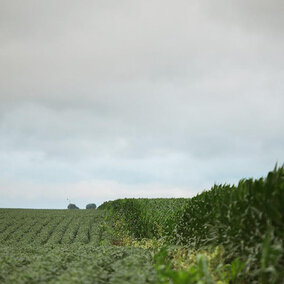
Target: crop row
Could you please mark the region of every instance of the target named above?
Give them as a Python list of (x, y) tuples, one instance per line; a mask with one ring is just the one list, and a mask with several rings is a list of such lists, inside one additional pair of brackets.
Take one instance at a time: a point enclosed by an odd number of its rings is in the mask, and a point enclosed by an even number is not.
[(66, 244), (79, 243), (86, 244), (91, 242), (94, 245), (98, 244), (102, 237), (100, 232), (102, 227), (101, 222), (103, 218), (103, 212), (87, 212), (85, 209), (84, 212), (67, 212), (67, 210), (55, 211), (49, 210), (31, 210), (24, 212), (24, 216), (20, 217), (22, 210), (6, 210), (0, 209), (0, 216), (6, 216), (2, 220), (0, 228), (0, 242), (3, 244), (13, 244), (18, 243), (38, 245), (51, 244)]

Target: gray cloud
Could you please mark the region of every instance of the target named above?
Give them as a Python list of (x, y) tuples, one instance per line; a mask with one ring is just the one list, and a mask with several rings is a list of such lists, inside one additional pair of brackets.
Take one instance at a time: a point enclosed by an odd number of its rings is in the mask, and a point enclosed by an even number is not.
[[(274, 166), (275, 162), (283, 163), (284, 122), (283, 69), (283, 1), (182, 1), (126, 1), (50, 1), (44, 4), (37, 1), (0, 1), (0, 12), (0, 192), (3, 202), (0, 206), (8, 206), (20, 200), (23, 191), (38, 198), (26, 200), (26, 204), (40, 204), (40, 196), (47, 198), (44, 207), (62, 206), (63, 195), (54, 198), (54, 193), (61, 185), (64, 195), (68, 187), (73, 187), (72, 193), (83, 202), (75, 193), (78, 185), (87, 187), (90, 193), (93, 184), (114, 184), (112, 192), (104, 198), (114, 198), (124, 195), (135, 196), (135, 190), (141, 194), (143, 186), (151, 189), (151, 194), (145, 190), (145, 196), (164, 195), (175, 195), (175, 190), (191, 196), (216, 182), (235, 182), (244, 176), (263, 175)], [(13, 195), (8, 194), (6, 188), (10, 188)], [(165, 194), (160, 191), (164, 186)]]

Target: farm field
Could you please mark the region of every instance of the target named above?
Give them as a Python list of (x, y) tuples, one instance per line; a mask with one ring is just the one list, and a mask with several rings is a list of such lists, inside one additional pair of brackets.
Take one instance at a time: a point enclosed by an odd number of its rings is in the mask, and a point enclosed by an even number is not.
[(277, 283), (284, 283), (284, 252), (283, 248), (284, 232), (284, 167), (279, 167), (269, 173), (266, 178), (241, 180), (237, 186), (217, 185), (191, 199), (124, 199), (106, 202), (95, 210), (43, 210), (21, 209), (0, 209), (0, 283), (200, 283)]
[(94, 210), (35, 210), (13, 209), (0, 209), (0, 283), (108, 283), (155, 283), (155, 275), (150, 253), (141, 248), (121, 247), (112, 245), (110, 229), (106, 224), (104, 211)]

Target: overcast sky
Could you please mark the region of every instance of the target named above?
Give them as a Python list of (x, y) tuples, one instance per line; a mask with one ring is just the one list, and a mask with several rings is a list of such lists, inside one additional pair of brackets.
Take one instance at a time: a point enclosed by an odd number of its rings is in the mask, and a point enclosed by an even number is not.
[(66, 208), (69, 200), (82, 208), (89, 202), (100, 203), (104, 201), (127, 197), (191, 197), (216, 183), (236, 183), (240, 178), (265, 176), (277, 162), (281, 165), (284, 161), (284, 36), (284, 1), (280, 0), (138, 0), (90, 0), (76, 1), (0, 0), (0, 207)]

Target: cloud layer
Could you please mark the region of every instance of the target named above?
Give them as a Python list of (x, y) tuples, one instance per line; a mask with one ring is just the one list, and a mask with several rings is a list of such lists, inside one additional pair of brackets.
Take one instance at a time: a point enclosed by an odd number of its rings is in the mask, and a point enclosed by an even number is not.
[(284, 123), (283, 66), (284, 60), (283, 17), (284, 3), (278, 0), (226, 1), (129, 1), (49, 1), (45, 3), (33, 1), (2, 0), (0, 6), (0, 207), (65, 207), (67, 198), (79, 203), (99, 202), (120, 197), (143, 196), (191, 196), (215, 183), (234, 182), (243, 177), (264, 175), (276, 162), (283, 163)]

